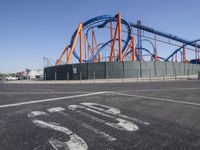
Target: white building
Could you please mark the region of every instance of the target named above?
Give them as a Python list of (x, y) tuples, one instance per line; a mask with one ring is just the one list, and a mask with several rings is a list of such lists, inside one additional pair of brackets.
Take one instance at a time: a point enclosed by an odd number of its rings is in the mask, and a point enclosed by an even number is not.
[(28, 74), (28, 76), (30, 79), (43, 78), (44, 71), (42, 70), (44, 69), (34, 69), (36, 70), (31, 70)]

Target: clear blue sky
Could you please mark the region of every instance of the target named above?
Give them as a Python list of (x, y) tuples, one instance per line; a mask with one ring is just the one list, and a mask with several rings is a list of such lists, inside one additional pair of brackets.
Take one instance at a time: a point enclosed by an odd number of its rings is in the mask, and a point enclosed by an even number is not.
[(143, 24), (165, 32), (173, 34), (191, 40), (200, 38), (200, 23), (199, 18), (200, 12), (199, 8), (200, 4), (200, 0), (0, 0), (0, 72), (15, 72), (24, 70), (24, 68), (28, 68), (32, 69), (37, 68), (42, 68), (43, 64), (43, 56), (56, 60), (60, 55), (66, 44), (68, 44), (72, 34), (80, 21), (84, 21), (91, 18), (99, 15), (108, 14), (114, 15), (116, 12), (120, 12), (124, 18), (132, 22), (136, 22), (139, 18)]

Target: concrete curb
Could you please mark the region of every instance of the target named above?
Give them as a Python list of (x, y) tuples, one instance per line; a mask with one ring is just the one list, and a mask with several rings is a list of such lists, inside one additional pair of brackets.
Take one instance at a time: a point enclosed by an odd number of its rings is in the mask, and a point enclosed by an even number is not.
[(190, 75), (189, 77), (187, 76), (179, 76), (173, 77), (175, 76), (169, 77), (162, 77), (144, 78), (126, 78), (108, 79), (99, 79), (81, 80), (52, 80), (40, 81), (28, 80), (10, 81), (5, 81), (1, 83), (6, 84), (86, 84), (91, 83), (89, 84), (104, 83), (126, 83), (143, 82), (154, 82), (167, 81), (184, 80), (196, 80), (198, 79), (198, 75)]

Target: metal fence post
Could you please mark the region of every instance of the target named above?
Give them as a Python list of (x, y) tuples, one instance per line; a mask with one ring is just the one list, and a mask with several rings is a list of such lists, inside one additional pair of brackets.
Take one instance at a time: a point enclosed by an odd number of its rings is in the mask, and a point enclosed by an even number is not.
[(189, 70), (187, 70), (188, 79), (189, 81)]
[(165, 81), (165, 70), (163, 68), (163, 81)]
[(177, 80), (176, 72), (176, 68), (174, 71), (175, 71), (175, 80)]
[(80, 82), (81, 84), (82, 76), (82, 72), (80, 72)]
[(106, 76), (107, 82), (108, 84), (108, 79), (109, 75), (108, 77), (108, 71), (106, 71)]
[(200, 80), (200, 70), (198, 70), (198, 80)]
[(149, 70), (149, 80), (151, 83), (151, 70)]
[(55, 75), (55, 80), (57, 80), (57, 73), (55, 71), (54, 77)]
[(95, 83), (95, 71), (93, 74), (93, 83)]
[(122, 83), (124, 83), (124, 74), (122, 69)]
[(44, 73), (44, 80), (46, 80), (46, 73)]
[(67, 81), (69, 81), (69, 72), (67, 72)]

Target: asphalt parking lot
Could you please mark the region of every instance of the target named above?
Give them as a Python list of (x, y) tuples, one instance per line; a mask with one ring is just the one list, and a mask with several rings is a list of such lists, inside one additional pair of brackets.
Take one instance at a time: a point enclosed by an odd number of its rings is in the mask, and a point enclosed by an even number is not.
[(163, 82), (141, 83), (126, 83), (92, 84), (0, 84), (0, 149), (5, 150), (71, 150), (77, 149), (82, 150), (90, 149), (95, 150), (161, 150), (200, 150), (200, 81), (175, 81)]

